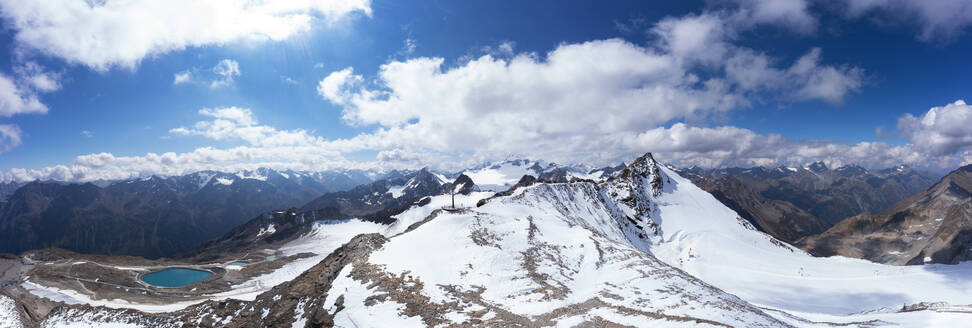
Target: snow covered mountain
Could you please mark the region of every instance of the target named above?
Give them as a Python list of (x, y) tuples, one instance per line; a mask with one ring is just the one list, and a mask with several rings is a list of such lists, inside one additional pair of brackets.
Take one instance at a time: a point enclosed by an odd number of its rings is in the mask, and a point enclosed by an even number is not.
[(568, 182), (571, 178), (590, 179), (605, 179), (618, 171), (620, 167), (609, 167), (598, 169), (589, 169), (583, 166), (564, 166), (554, 163), (524, 159), (509, 159), (496, 163), (486, 163), (458, 173), (468, 176), (480, 189), (498, 192), (507, 190), (512, 187), (526, 174), (545, 181), (556, 182)]
[(444, 175), (434, 173), (426, 168), (417, 171), (403, 174), (390, 178), (379, 180), (369, 184), (358, 186), (350, 190), (325, 194), (303, 205), (302, 210), (316, 210), (330, 207), (335, 208), (340, 212), (349, 216), (367, 215), (386, 209), (408, 204), (423, 197), (437, 194), (443, 191), (443, 187), (450, 182)]
[[(94, 308), (82, 305), (58, 306), (45, 315), (42, 327), (97, 322), (126, 323), (138, 326), (216, 326), (245, 327), (257, 325), (296, 326), (541, 326), (609, 325), (647, 326), (862, 326), (901, 324), (908, 326), (953, 325), (968, 319), (966, 304), (972, 304), (972, 267), (965, 263), (955, 266), (898, 267), (845, 258), (815, 258), (758, 230), (703, 190), (646, 154), (608, 179), (552, 183), (523, 183), (507, 193), (475, 192), (457, 195), (457, 203), (482, 205), (457, 211), (440, 209), (451, 201), (448, 195), (434, 196), (401, 212), (389, 226), (355, 219), (315, 222), (310, 231), (277, 247), (276, 257), (293, 259), (274, 269), (232, 284), (218, 277), (204, 285), (217, 291), (194, 295), (188, 287), (179, 290), (193, 301), (163, 308), (126, 301), (126, 294), (116, 291), (109, 298), (47, 287), (33, 277), (25, 298), (44, 296), (103, 306)], [(113, 308), (135, 308), (151, 312), (122, 311)], [(114, 266), (119, 271), (145, 269)]]

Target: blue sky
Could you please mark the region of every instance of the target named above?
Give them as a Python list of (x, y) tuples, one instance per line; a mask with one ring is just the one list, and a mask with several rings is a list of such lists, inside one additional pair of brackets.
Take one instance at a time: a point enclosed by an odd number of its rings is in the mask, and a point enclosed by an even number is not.
[[(173, 16), (183, 10), (201, 12), (197, 20), (146, 22), (137, 18), (153, 10), (107, 3), (81, 6), (39, 5), (3, 0), (0, 4), (4, 29), (0, 33), (0, 75), (14, 87), (0, 90), (0, 127), (0, 180), (60, 179), (83, 180), (151, 174), (174, 174), (206, 168), (280, 167), (302, 169), (353, 167), (454, 167), (515, 154), (564, 162), (613, 163), (650, 150), (674, 165), (799, 165), (820, 159), (832, 165), (855, 163), (877, 168), (901, 163), (942, 171), (972, 162), (972, 109), (955, 101), (969, 98), (972, 8), (970, 1), (947, 1), (928, 5), (902, 1), (872, 2), (760, 1), (604, 2), (563, 1), (296, 1), (284, 12), (204, 0), (184, 9), (177, 0), (169, 5)], [(219, 24), (204, 9), (246, 17), (246, 24)], [(239, 72), (224, 80), (213, 70), (224, 59), (236, 64)], [(121, 21), (96, 13), (108, 11), (136, 18)], [(22, 104), (35, 97), (47, 111)], [(190, 82), (175, 83), (175, 75), (187, 72)], [(938, 120), (922, 120), (936, 106)], [(39, 75), (55, 85), (32, 84)], [(171, 153), (169, 160), (149, 155)]]

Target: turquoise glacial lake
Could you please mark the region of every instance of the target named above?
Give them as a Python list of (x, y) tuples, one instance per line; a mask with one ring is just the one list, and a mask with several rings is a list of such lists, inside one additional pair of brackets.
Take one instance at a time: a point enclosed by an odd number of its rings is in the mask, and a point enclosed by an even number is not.
[(192, 284), (204, 280), (213, 274), (209, 272), (198, 270), (182, 268), (170, 268), (161, 271), (148, 274), (142, 276), (141, 280), (151, 285), (163, 287), (180, 287)]

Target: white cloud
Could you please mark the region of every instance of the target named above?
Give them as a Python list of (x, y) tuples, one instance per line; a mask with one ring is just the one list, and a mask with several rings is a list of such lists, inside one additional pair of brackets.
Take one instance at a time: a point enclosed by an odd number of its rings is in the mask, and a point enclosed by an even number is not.
[(20, 86), (10, 77), (0, 74), (0, 116), (9, 117), (18, 114), (43, 114), (48, 112), (47, 106), (40, 102), (35, 93), (27, 87)]
[(280, 77), (282, 82), (287, 83), (285, 84), (295, 85), (299, 83), (294, 79), (288, 76), (282, 75)]
[[(597, 154), (601, 157), (623, 158), (639, 151), (615, 149), (620, 140), (675, 120), (704, 118), (709, 115), (747, 106), (750, 93), (784, 93), (795, 99), (815, 99), (838, 102), (859, 87), (859, 69), (827, 66), (820, 63), (820, 51), (815, 49), (788, 68), (775, 68), (764, 54), (752, 55), (764, 62), (754, 74), (759, 82), (745, 82), (739, 76), (753, 67), (726, 68), (727, 76), (710, 75), (705, 81), (696, 72), (745, 54), (754, 54), (751, 50), (726, 44), (723, 59), (698, 60), (695, 43), (720, 39), (666, 32), (680, 29), (677, 21), (667, 19), (657, 31), (665, 35), (661, 48), (643, 47), (615, 39), (561, 45), (543, 57), (532, 54), (521, 54), (505, 60), (486, 55), (454, 67), (443, 67), (443, 58), (416, 58), (405, 61), (393, 61), (381, 66), (376, 79), (367, 83), (350, 68), (334, 72), (319, 82), (318, 91), (323, 98), (342, 107), (344, 121), (357, 126), (379, 126), (374, 132), (335, 142), (344, 151), (408, 148), (440, 152), (470, 152), (486, 157), (517, 153), (557, 160), (568, 160), (575, 154)], [(704, 23), (692, 16), (690, 26)]]
[(938, 107), (933, 107), (921, 116), (917, 117), (907, 113), (898, 120), (898, 128), (904, 135), (908, 136), (912, 144), (933, 155), (939, 156), (972, 151), (972, 106), (968, 105), (962, 100), (958, 100), (953, 103)]
[(46, 71), (42, 66), (34, 62), (28, 62), (14, 66), (14, 71), (20, 80), (24, 81), (29, 87), (38, 92), (50, 92), (59, 90), (61, 88), (60, 79), (60, 74)]
[(652, 33), (660, 37), (661, 46), (676, 58), (689, 61), (697, 61), (706, 64), (713, 65), (724, 59), (731, 46), (726, 42), (734, 32), (724, 17), (714, 14), (707, 13), (699, 15), (690, 15), (678, 18), (667, 18), (662, 20), (651, 29)]
[(354, 86), (363, 81), (362, 77), (357, 75), (353, 75), (353, 68), (349, 67), (342, 70), (333, 72), (319, 82), (317, 88), (318, 94), (327, 99), (337, 104), (344, 104), (346, 99), (351, 98), (351, 93), (346, 89)]
[(879, 20), (893, 20), (915, 25), (919, 28), (918, 38), (926, 41), (943, 40), (950, 40), (962, 33), (972, 24), (972, 1), (966, 0), (930, 0), (922, 1), (900, 0), (842, 0), (844, 7), (842, 11), (846, 16), (854, 18), (870, 15)]
[(624, 137), (618, 148), (629, 149), (633, 152), (642, 149), (656, 152), (656, 157), (666, 162), (685, 167), (696, 165), (704, 167), (747, 166), (766, 166), (785, 165), (798, 166), (821, 160), (833, 167), (850, 164), (881, 168), (904, 164), (925, 168), (946, 169), (961, 164), (963, 153), (956, 156), (931, 156), (922, 149), (911, 144), (895, 145), (883, 142), (862, 142), (851, 144), (827, 141), (800, 141), (787, 139), (777, 134), (761, 135), (747, 129), (728, 126), (709, 128), (692, 127), (678, 122), (669, 128), (659, 127), (639, 134), (635, 137)]
[(190, 71), (188, 70), (183, 70), (185, 71), (178, 72), (174, 74), (173, 83), (173, 85), (177, 85), (187, 83), (192, 81), (192, 75)]
[(0, 124), (0, 154), (8, 151), (18, 146), (22, 143), (21, 137), (22, 133), (19, 127), (15, 125), (7, 124)]
[(91, 131), (87, 130), (82, 130), (81, 133), (84, 137), (89, 138), (93, 137), (93, 133)]
[(85, 1), (65, 0), (41, 1), (0, 0), (0, 14), (14, 34), (17, 44), (25, 50), (36, 51), (101, 71), (117, 66), (133, 69), (145, 57), (204, 45), (220, 45), (240, 40), (282, 40), (300, 32), (309, 30), (318, 16), (330, 25), (353, 13), (371, 15), (370, 0), (185, 0), (163, 1)]
[(9, 117), (19, 114), (46, 114), (49, 108), (39, 100), (38, 94), (55, 91), (61, 89), (60, 74), (46, 71), (42, 66), (33, 62), (26, 62), (13, 66), (14, 76), (10, 76), (0, 73), (0, 116)]
[(240, 77), (241, 73), (238, 62), (228, 59), (223, 59), (214, 66), (212, 70), (216, 77), (210, 84), (210, 88), (217, 88), (227, 86), (233, 83), (236, 77)]
[(821, 100), (833, 103), (841, 103), (849, 93), (857, 92), (864, 85), (864, 72), (861, 68), (846, 66), (830, 66), (822, 63), (821, 49), (813, 48), (787, 68), (774, 67), (775, 59), (752, 49), (738, 46), (733, 43), (737, 34), (741, 31), (752, 28), (751, 24), (741, 24), (736, 22), (740, 13), (731, 14), (721, 13), (706, 13), (699, 15), (690, 15), (679, 18), (665, 18), (649, 31), (659, 37), (660, 46), (679, 63), (691, 67), (694, 63), (708, 68), (723, 69), (726, 79), (743, 92), (772, 90), (786, 98), (797, 100)]
[[(926, 168), (947, 169), (972, 162), (967, 130), (964, 141), (953, 138), (952, 144), (959, 144), (954, 153), (942, 155), (916, 138), (910, 144), (894, 145), (883, 142), (862, 142), (851, 144), (827, 141), (790, 140), (776, 134), (759, 134), (750, 130), (731, 126), (695, 127), (684, 123), (604, 133), (586, 133), (582, 124), (556, 138), (533, 140), (542, 133), (544, 124), (532, 124), (538, 128), (528, 133), (535, 135), (513, 140), (529, 140), (516, 147), (507, 145), (503, 153), (480, 153), (476, 146), (465, 146), (457, 151), (438, 151), (434, 145), (443, 137), (430, 130), (423, 136), (433, 143), (416, 143), (405, 129), (385, 129), (348, 139), (325, 139), (302, 129), (284, 130), (260, 124), (251, 110), (237, 107), (203, 108), (198, 113), (208, 119), (189, 126), (169, 130), (175, 136), (198, 136), (238, 145), (223, 149), (203, 147), (184, 153), (150, 153), (140, 156), (116, 156), (110, 153), (98, 153), (78, 156), (72, 165), (61, 165), (36, 169), (12, 169), (0, 173), (0, 181), (60, 180), (65, 181), (87, 181), (101, 179), (121, 179), (138, 176), (183, 174), (206, 169), (233, 170), (269, 167), (280, 169), (319, 170), (338, 168), (393, 168), (430, 166), (434, 168), (457, 169), (484, 160), (494, 160), (512, 153), (562, 162), (582, 161), (589, 164), (604, 165), (627, 161), (646, 151), (651, 151), (664, 162), (682, 166), (704, 166), (801, 165), (820, 160), (833, 167), (848, 164), (858, 164), (870, 167), (887, 167), (903, 164)], [(932, 127), (923, 127), (921, 133), (934, 129), (943, 136), (961, 133), (962, 120), (946, 127), (947, 119), (968, 118), (957, 115), (959, 108), (968, 112), (968, 105), (958, 102), (935, 108), (916, 120), (928, 120)], [(358, 162), (346, 160), (343, 154), (364, 149), (379, 150), (374, 161)], [(16, 126), (0, 126), (0, 139), (14, 146), (20, 143), (20, 133)], [(499, 143), (509, 143), (507, 135), (493, 134)], [(491, 145), (484, 143), (482, 150), (489, 150)], [(483, 123), (472, 118), (472, 124)]]
[(817, 27), (817, 20), (808, 10), (809, 4), (807, 0), (732, 0), (738, 4), (739, 9), (735, 14), (734, 20), (736, 24), (773, 24), (786, 26), (800, 33), (812, 33)]
[(411, 38), (405, 38), (403, 42), (403, 47), (401, 51), (405, 54), (413, 54), (417, 46), (417, 42), (415, 39)]
[(796, 98), (801, 100), (818, 99), (834, 103), (841, 103), (848, 93), (857, 92), (864, 83), (864, 73), (862, 69), (855, 67), (838, 67), (821, 65), (821, 48), (815, 48), (803, 56), (792, 66), (786, 72), (782, 81), (796, 82), (798, 86), (792, 94)]
[(733, 13), (731, 19), (734, 25), (744, 25), (772, 24), (786, 26), (802, 34), (815, 33), (819, 24), (817, 14), (811, 12), (811, 7), (828, 9), (848, 19), (866, 18), (881, 25), (895, 25), (902, 24), (914, 26), (918, 29), (917, 38), (926, 41), (950, 41), (962, 34), (972, 25), (972, 0), (928, 0), (922, 1), (906, 0), (725, 0), (717, 3), (729, 3)]

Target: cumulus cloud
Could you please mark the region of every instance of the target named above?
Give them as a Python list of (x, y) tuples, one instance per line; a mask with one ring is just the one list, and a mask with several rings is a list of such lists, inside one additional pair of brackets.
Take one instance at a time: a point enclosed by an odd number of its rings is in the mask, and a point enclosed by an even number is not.
[(818, 99), (834, 103), (841, 103), (847, 94), (858, 91), (864, 82), (864, 73), (862, 69), (855, 67), (838, 67), (821, 65), (821, 48), (813, 48), (810, 52), (803, 56), (791, 67), (784, 73), (782, 82), (789, 81), (798, 83), (792, 94), (795, 98), (803, 100)]
[(15, 125), (7, 124), (0, 124), (0, 153), (6, 152), (20, 145), (22, 141), (21, 138), (21, 131), (19, 127)]
[(157, 55), (192, 47), (223, 44), (239, 40), (281, 40), (311, 28), (313, 22), (319, 18), (328, 23), (333, 23), (353, 13), (371, 15), (370, 0), (244, 0), (110, 1), (88, 1), (60, 0), (39, 2), (35, 1), (0, 0), (0, 15), (14, 31), (15, 42), (25, 50), (36, 51), (101, 71), (117, 66), (134, 69), (140, 60), (148, 56)]
[(14, 77), (0, 73), (0, 116), (7, 117), (20, 114), (46, 114), (49, 108), (39, 100), (39, 94), (55, 91), (61, 89), (60, 74), (46, 71), (42, 66), (33, 62), (26, 62), (13, 66)]
[(173, 85), (177, 85), (187, 83), (191, 81), (192, 80), (192, 76), (190, 71), (188, 70), (183, 70), (185, 71), (178, 72), (174, 74), (173, 83)]
[(962, 156), (951, 156), (939, 157), (929, 156), (918, 147), (911, 145), (894, 145), (883, 142), (863, 142), (851, 144), (820, 140), (804, 141), (787, 139), (777, 134), (762, 135), (747, 129), (727, 126), (711, 128), (693, 127), (680, 123), (667, 127), (661, 127), (649, 130), (634, 137), (627, 137), (620, 143), (625, 150), (650, 149), (666, 162), (685, 167), (695, 165), (704, 167), (793, 165), (798, 166), (817, 161), (823, 161), (829, 166), (835, 167), (847, 164), (854, 164), (880, 168), (906, 164), (920, 167), (947, 168), (957, 166), (962, 160)]
[(40, 102), (36, 94), (30, 89), (24, 86), (19, 86), (13, 78), (0, 73), (0, 116), (9, 117), (18, 114), (45, 114), (48, 110), (47, 106)]
[(91, 138), (94, 136), (93, 132), (92, 132), (88, 130), (83, 130), (79, 133), (82, 135), (87, 138)]
[(659, 37), (660, 48), (665, 50), (678, 63), (685, 65), (699, 64), (707, 68), (722, 69), (728, 82), (732, 82), (740, 92), (761, 91), (773, 91), (787, 98), (797, 100), (821, 100), (833, 103), (841, 103), (849, 93), (857, 92), (863, 85), (865, 80), (864, 71), (858, 67), (826, 65), (822, 63), (822, 50), (814, 47), (787, 68), (774, 66), (775, 59), (753, 49), (734, 45), (735, 37), (739, 32), (753, 26), (735, 23), (740, 14), (712, 13), (704, 13), (700, 15), (690, 15), (678, 18), (666, 18), (651, 29), (652, 33)]
[[(191, 126), (172, 129), (170, 133), (175, 136), (199, 136), (238, 145), (222, 149), (210, 147), (201, 147), (189, 152), (179, 153), (170, 152), (145, 154), (138, 156), (119, 156), (105, 152), (77, 156), (72, 165), (60, 165), (34, 169), (14, 168), (0, 174), (0, 181), (29, 181), (34, 180), (87, 181), (103, 179), (109, 180), (152, 175), (176, 175), (208, 169), (227, 170), (253, 169), (259, 167), (271, 167), (279, 169), (320, 170), (339, 168), (374, 168), (376, 163), (359, 163), (346, 160), (339, 152), (331, 150), (331, 142), (302, 130), (282, 130), (259, 124), (251, 110), (237, 107), (207, 108), (199, 110), (199, 114), (209, 119), (197, 122)], [(0, 135), (6, 136), (9, 131), (13, 131), (11, 141), (15, 144), (20, 142), (19, 131), (16, 127), (0, 125)]]
[[(78, 156), (72, 164), (33, 169), (12, 169), (0, 173), (0, 181), (60, 180), (71, 181), (109, 180), (152, 175), (177, 175), (206, 169), (235, 170), (263, 167), (302, 170), (322, 170), (340, 168), (413, 168), (425, 166), (449, 170), (467, 167), (483, 160), (492, 160), (512, 153), (566, 163), (579, 162), (596, 165), (604, 165), (627, 161), (646, 151), (654, 152), (659, 160), (678, 166), (750, 166), (801, 165), (820, 160), (833, 167), (855, 163), (869, 167), (888, 167), (903, 164), (926, 168), (947, 169), (972, 162), (968, 130), (961, 136), (963, 122), (967, 123), (968, 105), (959, 102), (932, 109), (920, 117), (903, 116), (901, 128), (917, 129), (910, 144), (898, 145), (882, 142), (862, 142), (851, 144), (822, 140), (791, 140), (777, 134), (760, 134), (748, 129), (729, 126), (701, 127), (680, 123), (643, 129), (585, 133), (588, 126), (578, 125), (558, 138), (533, 140), (543, 133), (543, 124), (535, 124), (530, 136), (512, 138), (525, 141), (518, 147), (508, 146), (500, 153), (481, 152), (477, 145), (436, 144), (443, 137), (433, 130), (421, 136), (437, 142), (429, 143), (416, 142), (406, 129), (384, 129), (345, 139), (326, 139), (302, 129), (284, 130), (261, 124), (251, 110), (237, 107), (205, 108), (198, 111), (205, 119), (192, 125), (169, 130), (173, 136), (197, 136), (238, 145), (227, 148), (201, 147), (186, 153), (149, 153), (139, 156), (116, 156), (110, 153), (98, 153)], [(0, 125), (0, 140), (15, 145), (20, 142), (20, 133), (16, 126)], [(350, 161), (342, 155), (361, 150), (379, 150), (374, 161)], [(921, 140), (947, 140), (936, 136), (924, 137), (930, 130), (949, 138), (950, 142), (927, 145)], [(510, 142), (501, 134), (492, 134), (501, 144)], [(484, 151), (493, 149), (489, 142), (483, 142)], [(450, 145), (459, 150), (442, 151)]]
[(238, 62), (228, 59), (223, 59), (214, 66), (212, 70), (216, 77), (210, 84), (210, 88), (217, 88), (227, 86), (233, 83), (236, 77), (240, 77), (241, 73)]
[(342, 70), (333, 72), (319, 82), (316, 90), (318, 94), (336, 104), (343, 105), (346, 99), (351, 98), (351, 93), (346, 89), (354, 86), (364, 80), (361, 76), (353, 74), (353, 68), (349, 67)]
[[(393, 61), (381, 66), (376, 79), (367, 83), (350, 68), (334, 72), (319, 82), (318, 91), (323, 98), (342, 108), (344, 121), (357, 126), (378, 125), (377, 131), (340, 142), (353, 149), (385, 149), (401, 147), (418, 147), (441, 152), (462, 151), (497, 155), (512, 152), (539, 154), (552, 158), (573, 154), (597, 153), (614, 146), (619, 138), (628, 137), (673, 120), (699, 118), (748, 105), (750, 93), (781, 92), (800, 99), (818, 99), (837, 102), (861, 85), (846, 81), (859, 79), (859, 69), (827, 66), (820, 63), (820, 51), (815, 49), (788, 68), (772, 67), (766, 55), (752, 55), (764, 61), (753, 83), (738, 77), (746, 68), (726, 68), (727, 76), (711, 76), (704, 80), (697, 71), (753, 51), (727, 44), (720, 59), (699, 58), (702, 44), (725, 37), (700, 36), (687, 27), (682, 34), (681, 21), (665, 20), (655, 32), (665, 35), (661, 47), (644, 47), (616, 39), (561, 45), (544, 56), (527, 53), (504, 59), (487, 54), (454, 67), (445, 67), (443, 58), (416, 58), (405, 61)], [(720, 20), (697, 16), (688, 18), (688, 26), (707, 25), (714, 32)]]
[(938, 107), (934, 107), (918, 117), (907, 113), (898, 120), (898, 129), (909, 138), (912, 144), (930, 154), (939, 156), (944, 155), (949, 155), (972, 150), (972, 106), (968, 105), (962, 100), (958, 100), (953, 103)]

